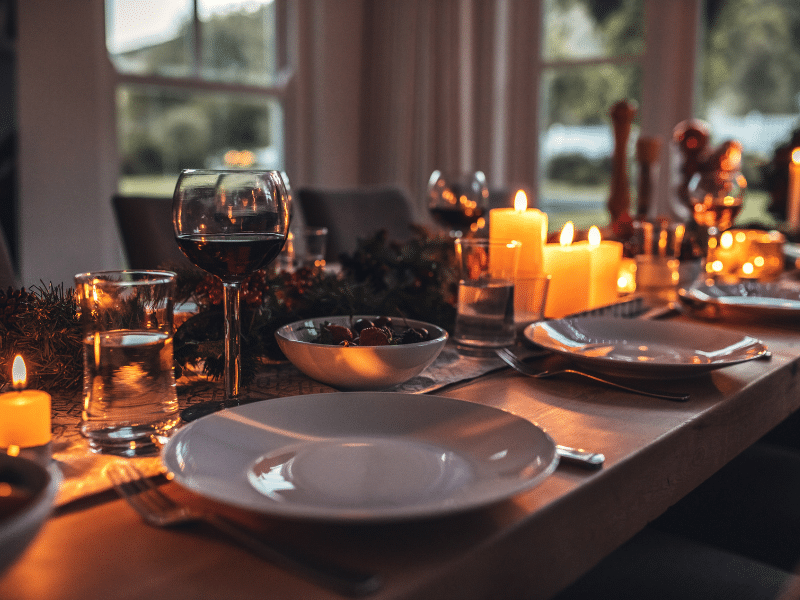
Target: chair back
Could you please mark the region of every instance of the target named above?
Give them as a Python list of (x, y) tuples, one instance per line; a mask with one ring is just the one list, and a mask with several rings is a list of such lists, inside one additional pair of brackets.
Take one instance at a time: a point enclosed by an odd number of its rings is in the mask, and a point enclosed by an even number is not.
[(176, 245), (172, 222), (172, 199), (163, 197), (140, 197), (117, 195), (112, 200), (129, 268), (135, 269), (197, 269), (185, 256)]
[(403, 191), (393, 186), (348, 189), (332, 190), (309, 188), (300, 188), (297, 192), (297, 199), (307, 225), (315, 227), (328, 227), (326, 261), (338, 261), (340, 254), (352, 254), (357, 246), (357, 240), (372, 237), (378, 230), (385, 229), (390, 240), (404, 242), (412, 235), (411, 226), (414, 222), (412, 209), (409, 201)]
[(1, 227), (0, 229), (0, 290), (5, 291), (10, 287), (15, 288), (19, 288), (20, 284), (6, 239), (6, 237)]

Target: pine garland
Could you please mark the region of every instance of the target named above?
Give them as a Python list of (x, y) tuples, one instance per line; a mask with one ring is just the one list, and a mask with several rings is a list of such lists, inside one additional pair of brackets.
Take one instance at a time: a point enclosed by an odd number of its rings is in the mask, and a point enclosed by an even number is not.
[(77, 307), (72, 289), (64, 290), (63, 285), (56, 286), (43, 284), (33, 287), (26, 295), (26, 301), (17, 306), (16, 312), (0, 326), (0, 382), (6, 384), (11, 382), (11, 367), (14, 356), (21, 353), (26, 363), (27, 385), (34, 388), (71, 391), (79, 389), (82, 382), (82, 339)]
[[(354, 255), (341, 257), (342, 273), (337, 275), (302, 268), (292, 273), (259, 271), (242, 284), (242, 382), (245, 386), (253, 377), (258, 363), (263, 357), (280, 360), (284, 358), (274, 337), (275, 330), (285, 324), (307, 318), (341, 315), (370, 314), (403, 317), (430, 322), (451, 330), (455, 316), (455, 294), (457, 287), (452, 241), (448, 238), (432, 237), (420, 227), (412, 240), (402, 245), (388, 241), (383, 230), (370, 239), (360, 240)], [(22, 354), (26, 361), (29, 386), (50, 391), (77, 391), (82, 385), (82, 334), (73, 290), (41, 284), (27, 292), (9, 290), (8, 296), (16, 299), (0, 322), (0, 384), (10, 383), (10, 368), (15, 354)], [(174, 354), (178, 377), (187, 365), (202, 364), (204, 375), (218, 380), (223, 374), (224, 359), (222, 287), (219, 281), (198, 271), (187, 270), (178, 273), (177, 302), (195, 301), (199, 311), (179, 327), (174, 337)]]

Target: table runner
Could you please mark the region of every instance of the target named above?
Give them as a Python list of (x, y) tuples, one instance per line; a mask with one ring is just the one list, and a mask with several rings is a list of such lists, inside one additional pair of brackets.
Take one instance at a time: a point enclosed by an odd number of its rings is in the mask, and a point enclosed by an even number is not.
[[(84, 497), (107, 490), (110, 486), (103, 472), (104, 468), (113, 461), (132, 460), (146, 475), (156, 475), (163, 469), (158, 456), (128, 459), (92, 453), (79, 431), (81, 410), (80, 399), (75, 396), (53, 395), (53, 438), (52, 449), (54, 462), (61, 470), (63, 479), (56, 502), (56, 506), (62, 506)], [(506, 367), (505, 363), (495, 357), (473, 357), (460, 355), (451, 339), (435, 361), (417, 377), (385, 391), (409, 393), (431, 393), (453, 384), (468, 381)], [(338, 390), (309, 378), (288, 362), (264, 362), (258, 369), (254, 380), (243, 393), (254, 401), (298, 395), (334, 392)], [(221, 401), (224, 397), (222, 382), (210, 381), (196, 374), (189, 373), (178, 381), (178, 397), (181, 410), (205, 401)], [(572, 316), (613, 316), (623, 318), (632, 318), (641, 315), (648, 307), (641, 296), (620, 299), (617, 303)], [(533, 352), (529, 349), (518, 344), (514, 352), (524, 358)]]

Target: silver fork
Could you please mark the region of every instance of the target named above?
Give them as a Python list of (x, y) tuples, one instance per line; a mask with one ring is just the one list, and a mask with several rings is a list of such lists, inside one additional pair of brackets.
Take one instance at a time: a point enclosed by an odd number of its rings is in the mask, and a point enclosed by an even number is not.
[(543, 371), (532, 369), (530, 366), (523, 362), (507, 348), (500, 348), (495, 350), (496, 354), (511, 367), (522, 374), (533, 378), (537, 378), (541, 379), (553, 377), (564, 374), (572, 374), (584, 377), (599, 383), (615, 388), (632, 393), (656, 398), (674, 401), (684, 402), (689, 400), (689, 394), (657, 393), (634, 388), (615, 382), (609, 381), (588, 373), (569, 368)]
[(116, 490), (142, 517), (148, 524), (160, 527), (165, 527), (191, 522), (205, 522), (231, 538), (253, 553), (281, 567), (289, 569), (335, 591), (352, 596), (363, 596), (378, 590), (382, 583), (377, 574), (355, 571), (338, 565), (317, 563), (306, 557), (299, 557), (269, 545), (245, 529), (211, 512), (202, 512), (178, 504), (158, 489), (154, 482), (145, 476), (132, 464), (125, 462), (111, 463), (106, 469), (106, 475)]

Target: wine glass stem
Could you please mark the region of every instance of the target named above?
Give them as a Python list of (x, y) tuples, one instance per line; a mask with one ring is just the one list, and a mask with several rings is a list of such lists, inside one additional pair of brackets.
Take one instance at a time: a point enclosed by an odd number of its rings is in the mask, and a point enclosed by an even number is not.
[(710, 275), (714, 273), (713, 267), (716, 256), (717, 249), (720, 239), (720, 230), (716, 227), (712, 226), (708, 228), (705, 266), (706, 275)]
[(224, 373), (225, 389), (225, 400), (234, 402), (238, 401), (241, 369), (240, 355), (241, 351), (241, 331), (239, 310), (240, 306), (240, 282), (225, 282), (223, 288), (225, 328), (225, 369)]

